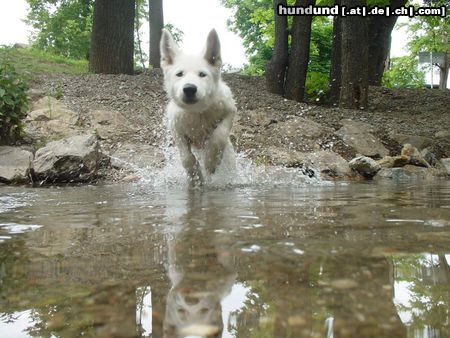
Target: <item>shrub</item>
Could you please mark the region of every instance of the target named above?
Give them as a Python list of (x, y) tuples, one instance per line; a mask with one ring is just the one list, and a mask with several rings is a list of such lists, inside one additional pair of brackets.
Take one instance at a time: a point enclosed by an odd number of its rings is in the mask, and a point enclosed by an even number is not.
[(10, 143), (15, 141), (20, 137), (22, 130), (22, 120), (26, 115), (28, 107), (27, 89), (28, 89), (27, 85), (21, 76), (17, 73), (15, 69), (8, 61), (0, 60), (0, 144)]

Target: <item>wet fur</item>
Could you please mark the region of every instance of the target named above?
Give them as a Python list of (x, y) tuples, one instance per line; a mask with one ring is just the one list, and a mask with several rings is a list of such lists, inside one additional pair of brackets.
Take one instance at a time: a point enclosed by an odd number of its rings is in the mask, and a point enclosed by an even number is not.
[[(221, 80), (220, 69), (221, 65), (220, 44), (216, 31), (212, 30), (208, 36), (205, 50), (201, 54), (193, 56), (182, 53), (167, 31), (163, 31), (160, 45), (165, 88), (170, 100), (167, 110), (169, 125), (175, 144), (179, 149), (182, 162), (191, 183), (200, 184), (204, 181), (200, 163), (193, 153), (192, 148), (197, 148), (203, 151), (205, 173), (209, 175), (214, 173), (221, 162), (225, 147), (232, 147), (229, 137), (236, 109), (232, 94), (228, 86)], [(185, 90), (186, 85), (196, 87), (195, 98), (187, 97)]]

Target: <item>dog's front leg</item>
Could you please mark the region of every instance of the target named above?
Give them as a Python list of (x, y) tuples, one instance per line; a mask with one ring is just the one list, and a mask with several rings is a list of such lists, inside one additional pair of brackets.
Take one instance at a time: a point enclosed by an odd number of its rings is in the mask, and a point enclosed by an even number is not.
[(226, 146), (227, 145), (232, 123), (232, 118), (226, 118), (220, 123), (213, 132), (208, 142), (206, 147), (205, 158), (205, 169), (208, 174), (213, 174), (222, 161), (223, 153)]
[(180, 152), (180, 155), (183, 167), (184, 167), (187, 173), (190, 183), (195, 184), (203, 184), (203, 178), (200, 165), (198, 161), (192, 152), (190, 144), (188, 140), (178, 140), (176, 144)]

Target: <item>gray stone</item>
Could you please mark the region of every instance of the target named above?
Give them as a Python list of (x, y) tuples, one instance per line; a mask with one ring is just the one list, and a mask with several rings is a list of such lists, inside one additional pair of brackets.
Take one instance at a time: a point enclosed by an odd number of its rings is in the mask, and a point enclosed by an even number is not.
[(305, 159), (307, 160), (306, 164), (308, 164), (313, 168), (319, 170), (323, 174), (327, 175), (331, 177), (348, 177), (352, 176), (351, 170), (347, 161), (338, 154), (334, 152), (321, 150), (313, 153), (306, 154)]
[(383, 145), (379, 139), (374, 136), (371, 132), (373, 132), (373, 128), (369, 124), (346, 119), (341, 121), (342, 127), (336, 133), (343, 141), (346, 144), (353, 149), (354, 155), (360, 155), (375, 158), (381, 158), (389, 154), (388, 150)]
[(162, 150), (156, 147), (150, 145), (128, 143), (121, 146), (110, 156), (111, 160), (111, 166), (120, 169), (124, 169), (134, 171), (147, 168), (153, 168), (157, 167), (159, 168), (163, 166), (165, 158)]
[(0, 146), (0, 182), (9, 183), (21, 183), (29, 181), (29, 177), (31, 166), (33, 159), (33, 155), (31, 152), (20, 149), (20, 148), (8, 146)]
[(127, 122), (126, 118), (119, 112), (102, 110), (95, 110), (90, 113), (92, 117), (92, 123), (93, 127), (96, 131), (98, 136), (102, 139), (108, 139), (112, 138), (117, 135), (126, 130)]
[(376, 162), (383, 168), (391, 168), (402, 167), (410, 163), (410, 157), (405, 155), (397, 155), (397, 156), (390, 157), (392, 156), (386, 156)]
[(382, 168), (375, 177), (375, 179), (385, 179), (400, 180), (423, 179), (431, 179), (436, 177), (440, 174), (436, 169), (432, 168), (426, 168), (408, 164), (403, 167), (399, 168)]
[(103, 157), (99, 149), (99, 144), (95, 136), (90, 134), (70, 137), (59, 141), (51, 142), (36, 152), (33, 164), (36, 177), (40, 180), (47, 182), (78, 182), (89, 181), (95, 177), (99, 164)]
[(450, 140), (450, 130), (443, 130), (435, 133), (435, 137), (438, 138), (446, 139)]
[(376, 161), (369, 157), (363, 156), (362, 156), (352, 159), (349, 163), (350, 168), (366, 178), (371, 178), (376, 175), (376, 174), (380, 169), (381, 171), (381, 167)]
[(403, 149), (402, 147), (401, 155), (409, 157), (409, 164), (426, 167), (430, 167), (429, 163), (424, 159), (422, 155), (417, 148), (413, 146), (410, 144), (404, 144)]
[(311, 120), (299, 117), (295, 117), (284, 122), (281, 122), (270, 124), (262, 133), (258, 135), (260, 138), (258, 143), (267, 144), (277, 147), (287, 148), (289, 151), (294, 150), (302, 152), (318, 151), (321, 149), (320, 145), (328, 136), (332, 135), (334, 131), (330, 128), (321, 125)]
[(450, 176), (450, 158), (443, 158), (438, 161), (437, 166), (442, 174), (445, 176)]
[(389, 137), (396, 141), (401, 145), (407, 144), (411, 144), (411, 145), (419, 150), (421, 150), (432, 145), (434, 141), (430, 138), (416, 135), (403, 134), (399, 133), (391, 133)]

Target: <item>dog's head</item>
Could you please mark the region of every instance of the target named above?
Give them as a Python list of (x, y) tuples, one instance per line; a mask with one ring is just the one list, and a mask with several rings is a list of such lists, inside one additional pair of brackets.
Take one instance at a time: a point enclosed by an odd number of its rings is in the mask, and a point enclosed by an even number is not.
[(160, 46), (161, 54), (161, 65), (164, 72), (165, 86), (167, 92), (169, 96), (176, 104), (185, 109), (200, 110), (207, 107), (211, 97), (216, 92), (220, 77), (221, 58), (220, 49), (220, 44), (217, 32), (213, 29), (208, 36), (206, 46), (202, 54), (196, 56), (186, 55), (180, 51), (169, 32), (163, 30)]

